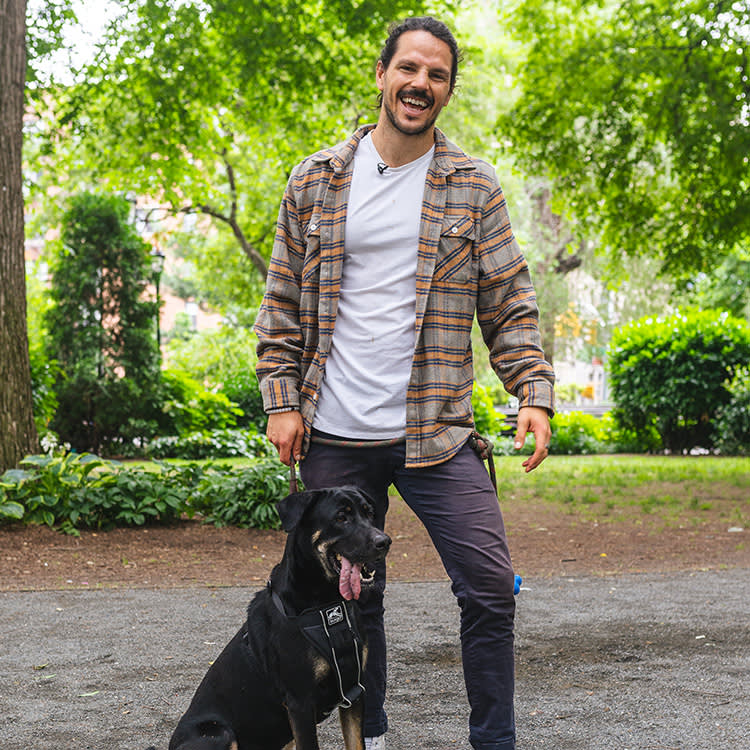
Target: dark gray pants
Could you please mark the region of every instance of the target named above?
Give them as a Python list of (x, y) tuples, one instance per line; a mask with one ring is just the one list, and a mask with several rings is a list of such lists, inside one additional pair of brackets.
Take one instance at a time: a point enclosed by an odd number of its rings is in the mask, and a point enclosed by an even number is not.
[[(515, 747), (513, 626), (515, 607), (513, 591), (514, 577), (498, 500), (484, 465), (467, 443), (453, 459), (432, 467), (409, 469), (404, 468), (405, 445), (366, 448), (313, 444), (299, 469), (306, 488), (312, 489), (348, 484), (360, 487), (374, 499), (377, 525), (383, 529), (388, 505), (388, 488), (393, 484), (427, 529), (447, 572), (460, 608), (461, 638), (464, 675), (471, 712), (469, 721), (471, 746), (477, 750), (511, 750)], [(366, 691), (365, 736), (378, 736), (387, 730), (387, 718), (383, 707), (386, 687), (386, 653), (383, 600), (386, 567), (383, 563), (377, 571), (378, 588), (362, 604), (370, 647), (365, 683)]]

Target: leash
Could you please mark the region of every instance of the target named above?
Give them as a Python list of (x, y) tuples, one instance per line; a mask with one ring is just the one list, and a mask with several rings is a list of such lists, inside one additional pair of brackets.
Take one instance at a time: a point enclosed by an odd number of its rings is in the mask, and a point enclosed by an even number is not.
[(298, 493), (298, 485), (296, 471), (296, 465), (294, 460), (292, 457), (290, 464), (290, 494)]
[(469, 440), (470, 445), (482, 461), (487, 461), (488, 465), (488, 470), (492, 484), (497, 496), (498, 493), (496, 476), (493, 453), (493, 444), (474, 430), (470, 435)]

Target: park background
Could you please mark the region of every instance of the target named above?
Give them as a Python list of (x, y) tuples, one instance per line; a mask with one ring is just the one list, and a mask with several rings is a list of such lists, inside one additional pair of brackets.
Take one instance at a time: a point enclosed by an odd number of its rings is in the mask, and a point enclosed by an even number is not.
[[(104, 3), (5, 0), (2, 27), (3, 192), (0, 202), (0, 384), (0, 516), (8, 524), (50, 525), (76, 535), (80, 529), (167, 523), (193, 516), (220, 525), (276, 526), (273, 504), (287, 489), (287, 478), (268, 444), (254, 371), (253, 323), (263, 286), (280, 198), (291, 168), (308, 153), (346, 137), (357, 125), (376, 119), (373, 68), (390, 20), (423, 12), (438, 15), (453, 27), (464, 52), (457, 92), (438, 124), (456, 143), (495, 166), (537, 290), (545, 352), (559, 375), (551, 454), (600, 457), (593, 485), (580, 480), (592, 464), (568, 464), (537, 492), (606, 515), (633, 496), (646, 518), (658, 507), (676, 517), (714, 512), (735, 532), (747, 526), (750, 437), (750, 85), (748, 81), (750, 5), (745, 1), (475, 2), (203, 2), (140, 0)], [(512, 454), (513, 401), (490, 371), (477, 334), (474, 400), (477, 428), (492, 439), (497, 460)], [(660, 477), (663, 456), (673, 457), (659, 491), (644, 493), (644, 473)]]

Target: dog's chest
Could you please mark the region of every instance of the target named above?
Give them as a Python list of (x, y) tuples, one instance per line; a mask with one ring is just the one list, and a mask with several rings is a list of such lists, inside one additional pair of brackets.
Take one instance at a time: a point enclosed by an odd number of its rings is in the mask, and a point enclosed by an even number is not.
[[(292, 677), (295, 672), (299, 680), (303, 671), (307, 673), (305, 679), (315, 684), (317, 693), (321, 698), (319, 705), (325, 710), (330, 710), (337, 705), (349, 706), (363, 694), (362, 677), (366, 663), (367, 651), (364, 638), (360, 634), (359, 618), (353, 603), (341, 600), (291, 616), (284, 614), (278, 625), (287, 635), (282, 640), (288, 644), (293, 641), (299, 645), (293, 649), (298, 655), (297, 661), (282, 657), (282, 662)], [(282, 613), (277, 607), (277, 614)]]

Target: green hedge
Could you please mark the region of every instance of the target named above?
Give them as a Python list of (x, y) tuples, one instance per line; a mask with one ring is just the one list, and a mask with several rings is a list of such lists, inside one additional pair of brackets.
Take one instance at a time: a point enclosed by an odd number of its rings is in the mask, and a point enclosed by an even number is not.
[(74, 534), (81, 528), (112, 528), (118, 526), (140, 526), (150, 523), (173, 523), (182, 518), (200, 517), (214, 523), (277, 529), (280, 525), (274, 504), (288, 493), (288, 470), (277, 460), (269, 459), (244, 467), (213, 463), (179, 465), (160, 462), (144, 467), (136, 467), (105, 460), (91, 454), (69, 454), (64, 456), (31, 455), (21, 462), (21, 468), (5, 472), (0, 478), (0, 521), (53, 526)]
[(612, 395), (617, 407), (615, 415), (621, 427), (641, 433), (656, 428), (665, 448), (676, 453), (686, 452), (695, 447), (712, 448), (716, 439), (715, 418), (718, 410), (730, 403), (731, 395), (728, 385), (738, 367), (750, 361), (750, 328), (747, 323), (724, 312), (713, 310), (683, 310), (674, 315), (662, 318), (642, 318), (615, 331), (610, 342), (608, 360)]

